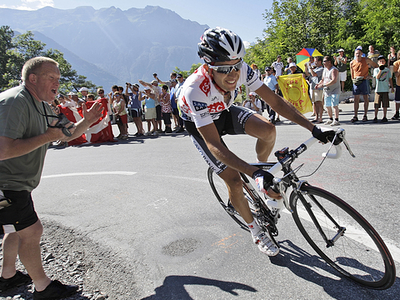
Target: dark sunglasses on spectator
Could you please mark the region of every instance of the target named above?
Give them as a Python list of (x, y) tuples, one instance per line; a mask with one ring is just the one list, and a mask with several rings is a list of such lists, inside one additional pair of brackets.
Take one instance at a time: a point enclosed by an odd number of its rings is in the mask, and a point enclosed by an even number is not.
[(233, 71), (233, 70), (238, 71), (242, 68), (243, 61), (241, 59), (239, 62), (234, 65), (226, 65), (214, 66), (210, 65), (210, 68), (216, 71), (217, 73), (228, 74)]

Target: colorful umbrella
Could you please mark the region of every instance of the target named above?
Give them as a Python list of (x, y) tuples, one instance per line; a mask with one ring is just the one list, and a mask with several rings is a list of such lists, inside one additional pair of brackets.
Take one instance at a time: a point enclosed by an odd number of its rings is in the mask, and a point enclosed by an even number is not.
[(319, 56), (323, 56), (317, 49), (313, 48), (303, 48), (300, 52), (296, 54), (296, 62), (297, 66), (301, 68), (304, 72), (305, 67), (305, 63), (309, 61), (309, 57), (313, 56), (314, 57)]

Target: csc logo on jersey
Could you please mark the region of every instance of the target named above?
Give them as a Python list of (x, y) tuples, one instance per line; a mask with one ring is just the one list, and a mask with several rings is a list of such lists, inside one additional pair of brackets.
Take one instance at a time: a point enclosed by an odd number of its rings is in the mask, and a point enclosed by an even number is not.
[(203, 110), (207, 108), (207, 104), (202, 102), (193, 101), (193, 104), (195, 111), (199, 111)]
[(212, 104), (208, 106), (209, 112), (212, 113), (217, 113), (223, 111), (225, 107), (224, 102), (218, 102), (213, 104)]
[(202, 82), (199, 87), (207, 97), (209, 95), (210, 89), (210, 83), (208, 79), (206, 77)]

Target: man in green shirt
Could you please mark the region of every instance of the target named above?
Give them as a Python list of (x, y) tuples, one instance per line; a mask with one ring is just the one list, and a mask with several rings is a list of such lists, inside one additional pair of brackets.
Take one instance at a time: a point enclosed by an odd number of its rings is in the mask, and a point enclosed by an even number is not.
[[(43, 167), (46, 151), (50, 143), (57, 140), (69, 141), (83, 134), (89, 126), (98, 120), (101, 115), (101, 108), (99, 104), (94, 104), (89, 111), (83, 106), (84, 119), (75, 124), (68, 122), (60, 122), (61, 118), (53, 114), (49, 104), (56, 98), (59, 86), (60, 73), (57, 62), (49, 58), (43, 57), (35, 57), (26, 62), (22, 70), (22, 85), (8, 90), (0, 94), (0, 234), (4, 233), (3, 242), (3, 257), (0, 281), (0, 292), (21, 285), (29, 283), (32, 279), (35, 285), (33, 299), (58, 299), (66, 297), (76, 292), (77, 286), (65, 285), (56, 280), (52, 281), (48, 278), (43, 269), (40, 251), (40, 240), (43, 229), (42, 225), (34, 209), (31, 192), (39, 183)], [(29, 276), (16, 270), (15, 262), (18, 255), (28, 272)]]

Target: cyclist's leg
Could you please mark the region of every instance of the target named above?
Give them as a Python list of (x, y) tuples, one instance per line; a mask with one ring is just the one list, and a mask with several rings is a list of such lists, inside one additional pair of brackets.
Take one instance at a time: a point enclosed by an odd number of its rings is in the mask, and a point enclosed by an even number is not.
[[(223, 179), (228, 189), (229, 198), (233, 206), (247, 223), (251, 223), (253, 219), (248, 203), (244, 196), (242, 182), (239, 174), (235, 169), (230, 168), (213, 156), (202, 137), (192, 122), (185, 122), (185, 126), (191, 137), (193, 143), (208, 165), (212, 168), (215, 173)], [(228, 124), (224, 129), (220, 128), (220, 125), (225, 122), (221, 120), (221, 122), (216, 124), (219, 131), (225, 130), (230, 133), (234, 133), (234, 129), (232, 124)]]
[(270, 154), (273, 149), (275, 143), (276, 133), (275, 126), (264, 118), (264, 117), (244, 107), (232, 106), (230, 109), (230, 114), (232, 119), (231, 130), (227, 129), (227, 133), (232, 134), (243, 134), (245, 133), (249, 135), (257, 138), (256, 149), (257, 157), (259, 161), (266, 162)]
[(275, 144), (276, 134), (276, 130), (274, 125), (268, 121), (263, 117), (257, 114), (253, 114), (247, 121), (245, 125), (245, 129), (246, 133), (252, 136), (257, 138), (256, 149), (257, 157), (259, 161), (266, 162)]
[(253, 221), (253, 216), (250, 210), (248, 202), (244, 196), (242, 182), (239, 173), (231, 168), (227, 167), (225, 170), (218, 174), (225, 182), (228, 188), (229, 198), (236, 211), (237, 211), (248, 225)]

